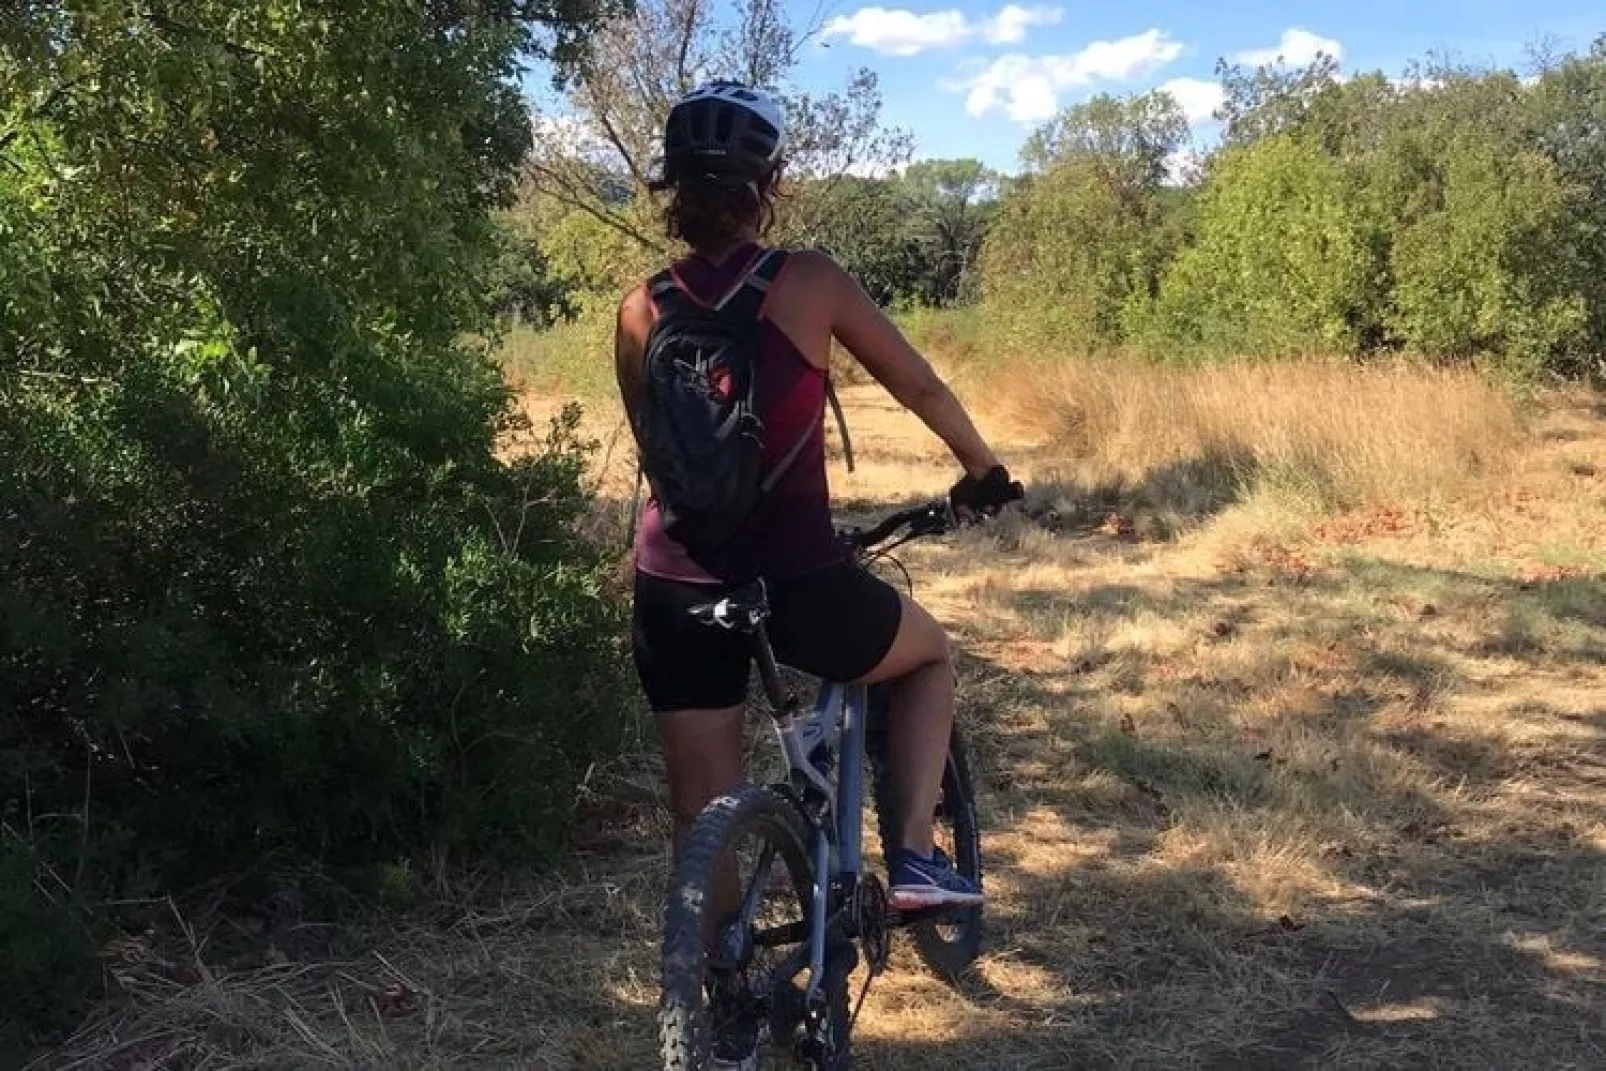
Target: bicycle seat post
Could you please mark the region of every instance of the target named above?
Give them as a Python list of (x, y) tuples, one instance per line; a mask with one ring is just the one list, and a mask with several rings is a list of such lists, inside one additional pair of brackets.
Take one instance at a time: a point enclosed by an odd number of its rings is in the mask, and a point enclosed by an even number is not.
[(796, 716), (800, 707), (796, 691), (786, 687), (782, 681), (774, 653), (768, 638), (767, 625), (761, 620), (750, 633), (750, 642), (762, 684), (771, 708), (772, 717), (778, 722), (786, 722)]

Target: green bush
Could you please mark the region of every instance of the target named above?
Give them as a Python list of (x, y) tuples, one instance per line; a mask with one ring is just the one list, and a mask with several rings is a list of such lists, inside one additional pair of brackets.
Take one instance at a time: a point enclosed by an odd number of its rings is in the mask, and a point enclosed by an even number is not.
[(1135, 315), (1149, 303), (1163, 268), (1182, 236), (1181, 224), (1190, 211), (1189, 198), (1165, 188), (1169, 160), (1185, 143), (1188, 124), (1171, 96), (1157, 92), (1120, 99), (1103, 94), (1067, 109), (1032, 135), (1021, 152), (1027, 172), (1004, 200), (982, 246), (980, 269), (988, 320), (1014, 349), (1047, 348), (1066, 343), (1084, 350), (1119, 346), (1129, 338)]
[(1400, 232), (1393, 245), (1394, 307), (1390, 325), (1405, 344), (1420, 351), (1449, 358), (1487, 357), (1514, 379), (1531, 380), (1555, 358), (1579, 350), (1587, 332), (1588, 310), (1564, 239), (1571, 222), (1572, 200), (1547, 159), (1533, 152), (1507, 154), (1489, 140), (1473, 136), (1456, 139), (1445, 155), (1436, 183), (1439, 205)]
[(1066, 343), (1085, 349), (1119, 344), (1126, 336), (1128, 309), (1145, 300), (1165, 254), (1157, 241), (1158, 202), (1146, 193), (1130, 194), (1116, 187), (1100, 169), (1088, 162), (1074, 159), (1031, 178), (1003, 204), (982, 249), (981, 269), (988, 319), (1019, 345)]
[(620, 292), (587, 294), (577, 303), (575, 315), (540, 329), (521, 325), (506, 330), (498, 342), (497, 357), (520, 382), (535, 390), (569, 396), (588, 404), (612, 404), (618, 395), (613, 358), (613, 337)]
[(1382, 228), (1352, 175), (1314, 144), (1291, 135), (1274, 135), (1242, 148), (1227, 149), (1215, 160), (1199, 200), (1196, 238), (1169, 266), (1146, 328), (1156, 341), (1226, 353), (1282, 353), (1322, 349), (1354, 354), (1375, 337), (1383, 313)]
[(494, 452), (511, 410), (497, 366), (457, 341), (487, 327), (495, 245), (491, 223), (529, 139), (513, 73), (531, 29), (476, 5), (342, 4), (335, 15), (292, 3), (187, 5), (182, 26), (134, 8), (46, 4), (5, 25), (0, 151), (0, 573), (0, 915), (10, 944), (0, 962), (0, 994), (47, 993), (36, 1001), (7, 1000), (2, 1032), (21, 1037), (55, 1029), (86, 976), (82, 954), (107, 920), (94, 906), (106, 896), (152, 895), (274, 856), (350, 866), (431, 850), (537, 856), (555, 844), (586, 766), (619, 740), (619, 609), (599, 594), (601, 563), (571, 532), (584, 503), (572, 413), (534, 459), (506, 464)]

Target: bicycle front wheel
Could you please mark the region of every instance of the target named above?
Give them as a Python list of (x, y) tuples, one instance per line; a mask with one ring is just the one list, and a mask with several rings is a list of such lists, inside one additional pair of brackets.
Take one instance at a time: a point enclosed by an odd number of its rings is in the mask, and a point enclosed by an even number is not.
[[(805, 823), (790, 802), (763, 788), (747, 787), (713, 800), (693, 824), (676, 867), (666, 903), (659, 1025), (665, 1071), (706, 1071), (717, 1058), (726, 1065), (743, 1066), (769, 1042), (799, 1050), (804, 1019), (796, 977), (807, 974), (807, 948), (813, 879)], [(845, 1032), (845, 1001), (833, 991), (827, 1033)], [(848, 1063), (813, 1059), (807, 1062), (834, 1071)], [(846, 1037), (839, 1040), (845, 1058)]]

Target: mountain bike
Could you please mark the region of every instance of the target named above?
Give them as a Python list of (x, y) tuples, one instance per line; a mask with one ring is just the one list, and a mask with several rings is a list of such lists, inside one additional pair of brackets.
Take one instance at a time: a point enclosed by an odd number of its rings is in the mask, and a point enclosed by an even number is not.
[[(719, 1046), (738, 1053), (769, 1046), (792, 1054), (808, 1071), (844, 1071), (851, 1066), (849, 1037), (870, 984), (887, 966), (893, 931), (908, 931), (920, 956), (938, 975), (953, 981), (977, 958), (982, 930), (982, 906), (901, 912), (891, 907), (881, 878), (862, 869), (861, 846), (867, 758), (882, 844), (899, 828), (885, 755), (884, 729), (887, 689), (820, 681), (814, 704), (806, 713), (797, 693), (783, 681), (765, 629), (769, 613), (766, 587), (762, 579), (691, 611), (704, 625), (740, 631), (748, 637), (788, 773), (780, 784), (744, 787), (710, 802), (690, 829), (673, 876), (665, 910), (660, 1035), (666, 1071), (705, 1071)], [(936, 820), (937, 837), (958, 870), (981, 888), (980, 843), (971, 777), (963, 741), (956, 726), (951, 737)], [(946, 499), (892, 514), (868, 530), (852, 529), (840, 534), (862, 564), (911, 540), (947, 532), (956, 522)], [(868, 969), (850, 1010), (851, 976), (862, 958)]]

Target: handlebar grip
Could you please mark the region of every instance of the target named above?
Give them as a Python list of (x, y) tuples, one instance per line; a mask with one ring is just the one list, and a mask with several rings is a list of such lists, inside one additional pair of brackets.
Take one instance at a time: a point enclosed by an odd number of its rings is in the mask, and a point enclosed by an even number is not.
[(944, 500), (935, 500), (891, 515), (867, 531), (849, 533), (846, 537), (849, 544), (858, 550), (868, 550), (885, 541), (905, 526), (909, 527), (911, 536), (934, 534), (946, 530), (951, 526), (951, 514), (949, 504)]

